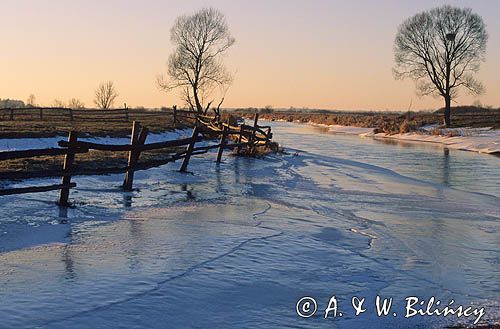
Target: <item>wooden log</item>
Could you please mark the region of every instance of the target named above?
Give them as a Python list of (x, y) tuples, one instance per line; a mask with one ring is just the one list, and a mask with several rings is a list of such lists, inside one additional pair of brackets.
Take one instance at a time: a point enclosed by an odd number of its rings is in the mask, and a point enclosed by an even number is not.
[(186, 150), (186, 154), (184, 158), (183, 162), (179, 171), (182, 172), (186, 172), (190, 159), (191, 156), (193, 152), (194, 146), (196, 142), (199, 132), (199, 128), (197, 125), (193, 130), (192, 136), (191, 139), (192, 139), (191, 143), (187, 146)]
[(69, 206), (69, 202), (68, 202), (70, 190), (71, 179), (71, 175), (69, 172), (73, 169), (73, 165), (75, 156), (75, 154), (72, 149), (73, 148), (72, 144), (74, 144), (77, 140), (77, 132), (71, 131), (70, 130), (68, 138), (69, 146), (64, 160), (63, 167), (62, 187), (60, 192), (59, 205), (65, 207)]
[[(190, 144), (193, 138), (185, 138), (181, 139), (161, 142), (153, 143), (142, 145), (119, 145), (101, 144), (89, 142), (75, 142), (74, 146), (83, 149), (89, 149), (103, 151), (126, 151), (137, 150), (142, 152), (147, 151), (169, 148), (183, 146)], [(66, 141), (59, 141), (58, 145), (62, 147), (66, 147), (70, 144)], [(197, 137), (196, 142), (202, 141), (202, 137)]]
[[(132, 191), (133, 183), (135, 168), (139, 159), (141, 151), (137, 150), (131, 150), (129, 153), (127, 170), (125, 176), (123, 187), (124, 191)], [(148, 132), (148, 128), (140, 128), (140, 124), (138, 122), (134, 121), (132, 129), (131, 145), (135, 146), (136, 145), (144, 145), (147, 137)], [(140, 129), (140, 132), (137, 131)]]
[[(42, 156), (51, 156), (64, 155), (68, 153), (67, 149), (57, 148), (51, 148), (49, 149), (34, 149), (30, 150), (8, 151), (0, 152), (0, 160), (20, 159), (24, 158), (28, 158)], [(89, 149), (74, 148), (72, 153), (87, 153)]]
[(222, 159), (223, 151), (226, 145), (226, 141), (228, 128), (227, 126), (224, 126), (220, 141), (220, 145), (219, 148), (216, 162), (219, 163), (220, 163)]
[(22, 194), (33, 193), (46, 192), (55, 190), (59, 190), (63, 188), (69, 188), (67, 189), (73, 188), (77, 186), (76, 183), (71, 183), (67, 186), (65, 186), (60, 184), (45, 186), (26, 187), (20, 188), (4, 189), (0, 189), (0, 196), (13, 195)]

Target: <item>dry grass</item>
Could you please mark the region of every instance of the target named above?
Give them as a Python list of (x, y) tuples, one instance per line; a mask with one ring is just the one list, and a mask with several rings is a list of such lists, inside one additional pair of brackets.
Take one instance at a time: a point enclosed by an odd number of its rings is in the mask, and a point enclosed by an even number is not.
[[(312, 111), (308, 112), (286, 111), (270, 111), (268, 110), (260, 113), (260, 118), (273, 121), (280, 120), (291, 122), (311, 122), (319, 124), (364, 127), (371, 127), (375, 128), (375, 132), (381, 132), (389, 134), (396, 134), (402, 132), (410, 132), (416, 130), (420, 127), (430, 124), (442, 124), (443, 118), (441, 113), (423, 112), (393, 113), (361, 112), (334, 112), (328, 113), (324, 111), (320, 113)], [(469, 127), (491, 127), (495, 129), (500, 129), (500, 110), (494, 110), (462, 111), (458, 109), (452, 109), (452, 128)], [(245, 110), (238, 110), (233, 113), (249, 118), (253, 117), (253, 113)]]
[(269, 144), (265, 145), (258, 146), (253, 148), (243, 147), (239, 150), (235, 149), (233, 150), (233, 154), (241, 156), (250, 157), (263, 157), (268, 154), (273, 153), (277, 153), (281, 151), (282, 150), (277, 142), (270, 142)]
[(148, 116), (149, 112), (145, 110), (141, 112), (133, 111), (136, 113), (130, 117), (128, 122), (121, 117), (114, 117), (111, 110), (104, 119), (102, 114), (90, 114), (86, 115), (85, 120), (75, 118), (74, 122), (62, 117), (56, 118), (51, 117), (41, 121), (38, 117), (24, 117), (11, 121), (7, 119), (0, 120), (0, 138), (18, 138), (41, 137), (51, 137), (67, 135), (70, 130), (77, 131), (83, 136), (103, 137), (107, 136), (118, 137), (124, 137), (130, 135), (132, 121), (136, 120), (149, 129), (151, 133), (156, 133), (186, 126), (192, 126), (194, 120), (185, 119), (181, 119), (174, 126), (173, 117), (169, 113), (161, 114), (157, 116)]

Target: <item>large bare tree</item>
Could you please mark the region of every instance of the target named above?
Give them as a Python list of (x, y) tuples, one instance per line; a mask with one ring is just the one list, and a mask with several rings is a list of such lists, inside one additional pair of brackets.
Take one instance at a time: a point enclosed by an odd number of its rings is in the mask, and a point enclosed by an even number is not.
[(451, 101), (458, 96), (458, 89), (463, 88), (476, 95), (483, 93), (484, 89), (482, 83), (476, 80), (473, 75), (479, 70), (480, 64), (484, 59), (488, 37), (485, 25), (481, 17), (467, 8), (456, 8), (447, 5), (419, 13), (409, 18), (400, 25), (395, 41), (394, 51), (396, 64), (394, 71), (396, 78), (410, 78), (416, 81), (417, 91), (422, 96), (429, 95), (440, 96), (444, 98), (445, 103), (444, 122), (447, 127), (451, 124)]
[(191, 15), (179, 16), (171, 29), (171, 41), (176, 47), (174, 51), (169, 57), (167, 77), (158, 77), (158, 84), (161, 89), (168, 92), (176, 89), (181, 91), (182, 97), (188, 106), (199, 113), (206, 113), (215, 99), (216, 93), (219, 98), (218, 109), (222, 105), (227, 88), (231, 84), (232, 78), (223, 65), (222, 58), (225, 52), (236, 42), (231, 35), (224, 15), (218, 10), (211, 8), (205, 8)]
[(108, 82), (101, 83), (95, 92), (95, 97), (94, 102), (97, 107), (101, 109), (108, 109), (112, 107), (115, 99), (119, 96), (114, 85), (113, 81), (106, 81)]

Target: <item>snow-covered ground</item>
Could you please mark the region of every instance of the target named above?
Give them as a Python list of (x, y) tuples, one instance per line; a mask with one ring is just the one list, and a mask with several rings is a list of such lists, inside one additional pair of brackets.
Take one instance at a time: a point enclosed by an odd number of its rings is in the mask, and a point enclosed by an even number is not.
[[(289, 149), (288, 153), (260, 159), (237, 158), (226, 155), (222, 164), (216, 166), (214, 152), (191, 159), (190, 174), (177, 173), (178, 163), (136, 173), (134, 192), (124, 193), (119, 190), (123, 175), (76, 177), (77, 188), (70, 194), (78, 205), (64, 213), (53, 204), (58, 192), (0, 198), (0, 328), (441, 328), (447, 324), (474, 320), (454, 317), (404, 317), (404, 299), (410, 295), (425, 299), (434, 296), (446, 303), (453, 299), (459, 304), (485, 307), (485, 320), (500, 320), (500, 185), (499, 159), (465, 152), (444, 152), (440, 148), (421, 145), (390, 145), (376, 140), (324, 133), (324, 128), (276, 123), (273, 129), (276, 139)], [(343, 317), (325, 320), (321, 311), (307, 320), (296, 315), (296, 303), (304, 296), (314, 297), (323, 312), (333, 294), (338, 298)], [(397, 316), (378, 317), (373, 308), (376, 295), (395, 298), (393, 309)], [(349, 304), (353, 296), (366, 297), (368, 310), (357, 318)], [(46, 183), (50, 180), (33, 180), (17, 184)]]
[(441, 135), (433, 135), (428, 127), (427, 132), (416, 132), (392, 135), (378, 134), (367, 134), (364, 136), (373, 136), (377, 138), (388, 138), (407, 141), (426, 142), (442, 144), (448, 148), (460, 150), (491, 154), (500, 154), (500, 130), (495, 130), (487, 128), (478, 129), (474, 128), (446, 129), (441, 129)]
[[(0, 151), (10, 151), (43, 148), (51, 148), (58, 147), (58, 141), (67, 139), (66, 135), (61, 137), (43, 138), (28, 138), (6, 139), (0, 139)], [(191, 137), (191, 130), (176, 130), (154, 134), (149, 134), (147, 138), (147, 143), (151, 143), (169, 140)], [(130, 142), (130, 138), (110, 137), (99, 137), (95, 138), (79, 138), (79, 140), (104, 144), (126, 144)]]

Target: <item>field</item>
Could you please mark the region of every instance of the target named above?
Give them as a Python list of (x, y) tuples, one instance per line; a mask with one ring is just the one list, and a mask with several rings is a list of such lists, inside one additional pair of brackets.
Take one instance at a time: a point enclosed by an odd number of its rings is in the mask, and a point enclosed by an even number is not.
[(61, 136), (67, 135), (70, 130), (77, 131), (82, 136), (103, 137), (107, 136), (118, 137), (124, 137), (130, 135), (132, 120), (140, 121), (143, 126), (147, 126), (152, 133), (157, 133), (187, 126), (191, 126), (193, 121), (184, 115), (179, 114), (175, 123), (172, 109), (154, 111), (150, 110), (74, 110), (70, 113), (68, 109), (44, 109), (41, 115), (39, 109), (16, 109), (12, 118), (9, 110), (0, 110), (0, 138), (35, 138)]
[[(71, 131), (77, 131), (80, 138), (97, 138), (101, 137), (126, 138), (131, 134), (132, 121), (137, 120), (143, 126), (148, 128), (151, 134), (176, 135), (172, 130), (192, 127), (194, 121), (184, 113), (179, 111), (175, 121), (172, 110), (153, 111), (143, 110), (98, 110), (75, 110), (70, 114), (67, 109), (16, 109), (12, 118), (9, 110), (0, 110), (0, 139), (26, 139), (24, 142), (29, 144), (32, 138), (46, 138), (55, 137), (53, 148), (58, 139), (63, 139)], [(0, 179), (21, 179), (33, 177), (52, 177), (61, 175), (64, 156), (47, 156), (43, 157), (0, 161)], [(77, 156), (75, 165), (78, 170), (91, 173), (102, 171), (112, 172), (115, 167), (117, 171), (127, 165), (128, 152), (112, 152), (92, 151)], [(143, 152), (140, 163), (149, 163), (151, 167), (165, 163), (170, 157), (169, 153), (163, 150)], [(175, 152), (179, 150), (169, 150)]]

